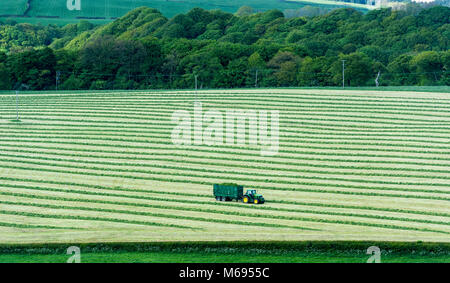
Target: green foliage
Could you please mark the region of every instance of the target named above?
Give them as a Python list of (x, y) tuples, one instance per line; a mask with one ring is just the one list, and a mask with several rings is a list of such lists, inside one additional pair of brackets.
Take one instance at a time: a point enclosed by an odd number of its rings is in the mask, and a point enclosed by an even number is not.
[[(356, 52), (348, 55), (344, 55), (340, 56), (340, 60), (345, 60), (345, 81), (346, 85), (351, 86), (361, 86), (367, 84), (369, 80), (373, 75), (374, 72), (373, 67), (373, 61), (366, 55), (362, 53)], [(336, 74), (333, 78), (335, 84), (339, 84), (342, 80), (342, 74), (338, 74), (342, 69), (342, 62), (338, 61), (339, 62), (334, 63), (333, 67), (331, 68), (332, 72)]]
[(0, 89), (7, 90), (11, 89), (11, 84), (9, 71), (7, 67), (6, 67), (4, 63), (0, 63)]
[[(374, 10), (365, 14), (349, 8), (335, 10), (328, 14), (311, 18), (286, 18), (280, 10), (271, 10), (261, 13), (250, 13), (250, 9), (243, 7), (237, 16), (221, 11), (209, 11), (197, 8), (169, 19), (156, 9), (140, 7), (107, 25), (96, 27), (85, 21), (61, 27), (23, 24), (0, 25), (0, 47), (6, 51), (0, 69), (3, 73), (0, 85), (1, 89), (8, 89), (20, 82), (25, 83), (33, 89), (54, 89), (54, 75), (56, 71), (61, 71), (60, 84), (63, 89), (99, 89), (192, 88), (196, 74), (201, 88), (254, 86), (258, 69), (258, 86), (327, 86), (340, 85), (342, 80), (341, 59), (346, 60), (346, 86), (372, 86), (377, 73), (381, 73), (380, 81), (382, 85), (449, 85), (449, 67), (448, 58), (450, 25), (446, 20), (450, 14), (450, 7), (434, 7), (429, 9), (397, 11), (389, 9)], [(50, 65), (33, 58), (36, 50), (45, 50), (56, 55), (56, 61), (50, 57)], [(49, 45), (52, 50), (42, 48)]]

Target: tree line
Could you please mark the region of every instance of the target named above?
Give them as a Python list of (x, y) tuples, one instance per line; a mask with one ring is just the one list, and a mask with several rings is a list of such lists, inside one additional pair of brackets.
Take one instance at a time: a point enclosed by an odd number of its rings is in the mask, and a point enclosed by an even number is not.
[(342, 84), (342, 60), (345, 60), (345, 85), (350, 86), (371, 86), (380, 72), (379, 85), (450, 85), (450, 8), (439, 6), (424, 9), (415, 7), (403, 10), (381, 9), (363, 13), (350, 8), (337, 9), (327, 14), (313, 17), (286, 17), (281, 11), (273, 10), (261, 13), (255, 13), (247, 7), (242, 7), (235, 15), (217, 10), (209, 11), (197, 8), (169, 19), (156, 10), (144, 7), (133, 10), (123, 17), (109, 24), (98, 26), (83, 22), (62, 27), (12, 23), (1, 23), (0, 31), (0, 89), (11, 90), (23, 84), (33, 90), (72, 89), (106, 89), (193, 88), (195, 76), (201, 88), (334, 86)]

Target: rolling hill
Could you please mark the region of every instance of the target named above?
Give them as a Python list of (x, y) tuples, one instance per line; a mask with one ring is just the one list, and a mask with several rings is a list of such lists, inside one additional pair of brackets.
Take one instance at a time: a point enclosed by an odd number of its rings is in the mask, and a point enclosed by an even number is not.
[(79, 8), (75, 0), (71, 4), (64, 0), (23, 0), (17, 1), (7, 0), (0, 8), (0, 18), (13, 17), (21, 21), (35, 22), (52, 20), (56, 22), (65, 23), (81, 19), (86, 19), (101, 21), (110, 21), (116, 18), (124, 15), (129, 11), (137, 7), (146, 6), (158, 9), (167, 17), (171, 17), (177, 14), (186, 12), (195, 7), (199, 7), (210, 10), (215, 9), (220, 9), (227, 12), (235, 12), (242, 6), (250, 6), (257, 11), (263, 11), (272, 9), (287, 10), (292, 10), (299, 9), (307, 5), (330, 9), (350, 6), (363, 10), (367, 10), (364, 5), (349, 3), (340, 3), (336, 1), (320, 0), (289, 1), (269, 0), (186, 0), (182, 1), (162, 0), (106, 0), (88, 1), (80, 0)]

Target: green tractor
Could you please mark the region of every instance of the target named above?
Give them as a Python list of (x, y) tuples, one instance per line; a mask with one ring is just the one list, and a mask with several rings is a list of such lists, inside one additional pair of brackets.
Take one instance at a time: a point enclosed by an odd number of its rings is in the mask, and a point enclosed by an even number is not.
[(255, 190), (248, 190), (244, 195), (244, 187), (236, 184), (213, 184), (213, 194), (217, 201), (230, 201), (234, 200), (237, 201), (241, 201), (245, 203), (262, 204), (266, 201), (261, 194), (257, 194)]
[(260, 194), (258, 194), (257, 195), (256, 190), (247, 190), (242, 199), (243, 202), (246, 203), (263, 204), (265, 201), (264, 197)]

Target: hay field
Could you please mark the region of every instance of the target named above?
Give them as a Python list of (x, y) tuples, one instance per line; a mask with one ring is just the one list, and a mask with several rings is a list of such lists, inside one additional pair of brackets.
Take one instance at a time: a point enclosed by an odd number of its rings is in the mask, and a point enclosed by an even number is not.
[[(171, 134), (175, 126), (171, 119), (173, 112), (179, 110), (193, 111), (195, 92), (178, 91), (26, 93), (20, 96), (20, 122), (15, 122), (16, 110), (15, 95), (0, 94), (0, 243), (94, 242), (212, 240), (333, 240), (426, 241), (448, 242), (450, 233), (450, 100), (449, 93), (385, 91), (359, 91), (296, 89), (260, 89), (256, 90), (232, 90), (198, 91), (197, 100), (202, 102), (204, 111), (213, 109), (224, 112), (228, 109), (278, 110), (280, 114), (280, 152), (274, 156), (261, 156), (259, 146), (216, 146), (196, 145), (177, 147), (172, 143)], [(236, 182), (263, 194), (268, 203), (258, 206), (232, 202), (217, 202), (212, 196), (212, 184), (218, 182)]]

